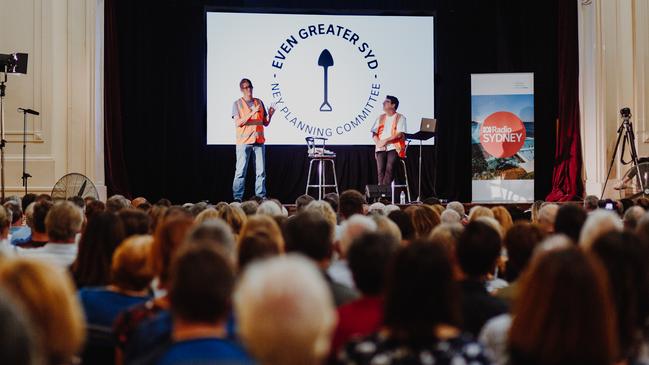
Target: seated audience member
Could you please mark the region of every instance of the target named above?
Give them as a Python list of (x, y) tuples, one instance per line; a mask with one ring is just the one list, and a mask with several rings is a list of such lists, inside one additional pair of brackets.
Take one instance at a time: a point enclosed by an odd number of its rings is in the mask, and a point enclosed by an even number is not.
[(559, 208), (558, 204), (553, 204), (549, 203), (542, 206), (539, 211), (538, 214), (537, 224), (546, 234), (550, 234), (554, 233), (554, 229), (557, 215)]
[(398, 226), (391, 220), (385, 216), (375, 215), (371, 217), (375, 222), (377, 227), (376, 232), (383, 235), (387, 235), (398, 242), (402, 242), (402, 237), (401, 232)]
[(134, 208), (121, 209), (117, 214), (123, 224), (125, 237), (129, 237), (135, 235), (146, 235), (150, 234), (150, 228), (151, 224), (149, 215), (145, 212), (140, 209)]
[(617, 214), (607, 210), (599, 209), (598, 210), (591, 212), (585, 222), (580, 233), (579, 245), (583, 248), (588, 249), (598, 238), (606, 233), (614, 231), (623, 231), (623, 223)]
[(401, 210), (397, 210), (388, 214), (388, 218), (394, 222), (399, 228), (401, 232), (402, 236), (402, 244), (407, 244), (411, 241), (415, 239), (415, 230), (413, 226), (412, 222), (408, 214)]
[(32, 203), (36, 201), (38, 197), (36, 194), (32, 193), (27, 193), (22, 197), (21, 202), (21, 208), (23, 212), (26, 212), (28, 206)]
[(625, 229), (629, 231), (634, 231), (636, 228), (638, 223), (642, 217), (647, 212), (642, 207), (638, 206), (633, 206), (626, 210), (623, 216), (623, 224)]
[(315, 201), (315, 199), (309, 195), (305, 194), (298, 197), (295, 202), (296, 208), (296, 212), (299, 213), (310, 203), (314, 201)]
[(386, 216), (390, 214), (391, 212), (400, 210), (402, 209), (398, 206), (394, 204), (388, 204), (387, 206), (386, 204), (384, 211)]
[(446, 209), (441, 213), (440, 218), (440, 223), (444, 224), (448, 224), (461, 223), (462, 221), (462, 217), (454, 210), (450, 209)]
[(567, 235), (576, 245), (579, 241), (580, 232), (587, 218), (587, 213), (581, 206), (573, 204), (566, 204), (561, 206), (557, 212), (554, 228), (554, 233)]
[(312, 212), (320, 215), (327, 220), (332, 228), (332, 233), (336, 238), (337, 231), (336, 233), (337, 221), (337, 215), (335, 211), (331, 208), (329, 204), (323, 201), (313, 201), (306, 206), (302, 211), (308, 212)]
[(428, 238), (433, 229), (440, 223), (440, 216), (433, 208), (427, 205), (421, 205), (419, 206), (411, 206), (405, 209), (405, 212), (410, 216), (415, 233), (415, 239), (423, 239)]
[(79, 208), (71, 202), (65, 201), (61, 201), (56, 203), (52, 206), (47, 214), (45, 221), (46, 230), (49, 242), (38, 248), (23, 249), (19, 248), (17, 252), (21, 256), (44, 260), (55, 264), (62, 268), (66, 269), (76, 260), (78, 248), (76, 241), (76, 236), (80, 232), (83, 221), (83, 214)]
[(385, 215), (385, 208), (386, 208), (385, 204), (384, 204), (380, 202), (375, 202), (370, 205), (368, 209), (368, 215)]
[(608, 365), (615, 363), (618, 352), (616, 338), (614, 309), (608, 286), (604, 269), (594, 258), (575, 247), (550, 251), (534, 259), (529, 269), (521, 280), (521, 293), (515, 305), (510, 329), (505, 328), (509, 333), (508, 341), (509, 363), (513, 365), (548, 364), (563, 364)]
[(20, 201), (9, 198), (3, 205), (11, 214), (11, 224), (9, 233), (12, 235), (24, 228), (23, 224), (23, 213)]
[(362, 293), (362, 297), (338, 308), (338, 322), (333, 336), (331, 352), (334, 358), (342, 346), (354, 337), (361, 336), (366, 336), (378, 331), (382, 323), (383, 313), (383, 305), (384, 283), (388, 265), (391, 258), (398, 248), (400, 241), (387, 236), (376, 233), (365, 233), (354, 240), (349, 249), (348, 255), (349, 265), (354, 279), (355, 287)]
[(109, 212), (116, 213), (123, 209), (131, 208), (131, 201), (126, 198), (122, 195), (113, 195), (106, 200), (106, 210)]
[(260, 204), (257, 210), (257, 214), (263, 215), (267, 215), (273, 217), (280, 216), (283, 214), (281, 206), (280, 206), (276, 203), (275, 202), (270, 200), (266, 200)]
[(464, 206), (461, 202), (457, 201), (452, 201), (447, 204), (446, 208), (452, 210), (453, 210), (459, 214), (463, 221), (466, 217), (466, 212)]
[[(231, 261), (216, 246), (201, 243), (193, 245), (185, 245), (179, 252), (172, 263), (169, 290), (173, 326), (171, 337), (173, 342), (157, 363), (161, 365), (202, 364), (253, 364), (252, 360), (239, 345), (226, 339), (226, 322), (230, 313), (231, 298), (235, 280), (235, 276)], [(270, 316), (276, 314), (269, 311)]]
[(241, 203), (241, 208), (247, 216), (255, 215), (259, 206), (259, 205), (256, 201), (252, 200), (248, 200)]
[(72, 196), (68, 198), (67, 199), (67, 200), (75, 205), (83, 211), (85, 210), (85, 199), (79, 196)]
[(96, 200), (95, 201), (94, 199), (86, 203), (85, 213), (86, 221), (87, 221), (96, 214), (101, 212), (105, 212), (106, 208), (105, 204), (102, 201)]
[(159, 321), (163, 324), (169, 322), (162, 319), (169, 319), (169, 301), (166, 291), (169, 281), (169, 267), (173, 256), (184, 242), (193, 222), (191, 218), (181, 216), (167, 220), (156, 230), (151, 249), (151, 253), (147, 261), (155, 280), (153, 284), (156, 298), (132, 307), (119, 315), (114, 324), (114, 332), (117, 338), (118, 358), (123, 357), (125, 364), (135, 360), (142, 356), (146, 356), (151, 348), (155, 348), (161, 340), (168, 338), (169, 326), (162, 326), (144, 335), (140, 334), (145, 330), (141, 328), (149, 322)]
[(153, 240), (151, 236), (139, 235), (127, 239), (115, 250), (110, 271), (110, 285), (98, 287), (79, 289), (78, 294), (85, 313), (88, 337), (82, 357), (84, 364), (114, 364), (115, 343), (112, 326), (119, 313), (133, 306), (144, 302), (149, 299), (148, 287), (153, 277), (147, 262)]
[(125, 238), (124, 227), (121, 220), (113, 213), (104, 212), (96, 215), (87, 223), (86, 229), (79, 240), (77, 257), (71, 267), (72, 276), (77, 288), (82, 288), (88, 286), (104, 286), (110, 284), (111, 268), (111, 264), (115, 250)]
[(503, 301), (489, 294), (486, 285), (489, 274), (493, 272), (501, 252), (501, 239), (499, 234), (496, 230), (485, 223), (479, 221), (475, 221), (468, 224), (458, 240), (456, 248), (457, 259), (465, 277), (461, 283), (462, 297), (463, 329), (474, 336), (477, 336), (485, 322), (491, 318), (501, 314), (507, 312), (507, 306)]
[(256, 216), (249, 217), (243, 228), (238, 240), (237, 249), (237, 263), (239, 272), (243, 272), (246, 267), (254, 261), (278, 255), (284, 252), (285, 243), (280, 229), (275, 220), (267, 216)]
[(339, 195), (336, 193), (332, 192), (325, 195), (322, 200), (328, 203), (332, 208), (335, 212), (339, 212)]
[(36, 346), (36, 342), (34, 330), (22, 310), (18, 305), (14, 299), (13, 301), (5, 291), (0, 289), (0, 339), (0, 357), (3, 363), (10, 364), (38, 365), (44, 363), (41, 352)]
[[(607, 273), (614, 305), (617, 316), (617, 336), (619, 355), (617, 362), (631, 364), (646, 364), (649, 359), (646, 352), (647, 344), (646, 321), (649, 316), (649, 267), (646, 263), (649, 258), (649, 245), (637, 238), (634, 234), (627, 232), (611, 232), (599, 237), (591, 247), (592, 253), (601, 260)], [(641, 351), (643, 346), (645, 351)]]
[(131, 200), (131, 206), (134, 208), (138, 208), (143, 204), (149, 204), (148, 200), (146, 198), (142, 197), (136, 197), (135, 199)]
[(429, 205), (438, 215), (442, 215), (440, 214), (445, 210), (444, 206), (438, 203), (433, 205)]
[(494, 217), (498, 222), (502, 228), (504, 235), (512, 227), (513, 223), (512, 216), (506, 208), (502, 206), (496, 206), (491, 209), (494, 215)]
[(29, 229), (16, 234), (12, 235), (11, 241), (12, 245), (28, 248), (40, 247), (46, 244), (49, 240), (46, 233), (45, 224), (45, 217), (52, 204), (51, 202), (43, 200), (35, 202), (29, 205), (25, 211), (25, 218), (26, 224)]
[(338, 256), (331, 264), (326, 271), (333, 281), (350, 288), (354, 288), (354, 283), (347, 259), (347, 255), (349, 248), (354, 240), (366, 233), (375, 232), (377, 228), (376, 222), (369, 217), (361, 215), (353, 215), (343, 222), (340, 229), (341, 233), (336, 249)]
[(305, 212), (294, 216), (287, 222), (284, 231), (284, 235), (286, 247), (286, 252), (292, 252), (301, 254), (313, 260), (321, 270), (323, 275), (326, 279), (337, 307), (357, 298), (358, 294), (352, 289), (333, 281), (327, 273), (327, 269), (331, 263), (331, 259), (333, 251), (333, 244), (332, 229), (330, 223), (320, 215), (312, 212)]
[(0, 259), (7, 257), (11, 257), (15, 256), (16, 252), (14, 246), (12, 246), (9, 240), (9, 229), (11, 222), (10, 213), (0, 204)]
[(424, 241), (415, 241), (397, 252), (391, 265), (387, 277), (383, 330), (368, 337), (351, 341), (339, 355), (339, 363), (352, 365), (389, 364), (399, 365), (412, 364), (490, 364), (480, 346), (461, 332), (460, 291), (454, 277), (447, 250), (442, 244), (434, 244)]
[(597, 210), (599, 207), (599, 198), (593, 195), (589, 195), (584, 198), (583, 206), (584, 208), (587, 212), (591, 212)]
[[(74, 291), (72, 283), (67, 274), (59, 268), (47, 262), (19, 258), (11, 260), (6, 260), (0, 263), (0, 286), (23, 310), (34, 331), (37, 347), (42, 351), (45, 364), (56, 365), (76, 363), (76, 356), (81, 349), (85, 337), (82, 311)], [(2, 359), (3, 364), (7, 359)]]
[(234, 296), (235, 307), (239, 324), (239, 332), (244, 344), (260, 365), (320, 365), (329, 352), (331, 336), (336, 320), (332, 298), (323, 277), (315, 265), (302, 257), (295, 255), (286, 255), (252, 264), (244, 273)]
[(470, 209), (468, 217), (468, 222), (472, 222), (481, 217), (485, 217), (494, 218), (494, 215), (491, 209), (487, 208), (483, 206), (475, 206)]
[(214, 208), (210, 207), (204, 210), (195, 217), (195, 224), (199, 225), (205, 222), (212, 220), (220, 220), (219, 216), (219, 212)]
[(495, 295), (511, 306), (518, 295), (520, 289), (518, 279), (527, 266), (535, 249), (541, 242), (544, 238), (545, 234), (538, 226), (525, 222), (518, 222), (510, 228), (504, 238), (504, 245), (507, 251), (508, 259), (505, 265), (505, 277), (509, 284), (508, 286), (499, 290)]
[(241, 229), (247, 218), (246, 214), (242, 209), (228, 205), (225, 205), (222, 209), (218, 210), (218, 218), (222, 219), (232, 230), (232, 234), (236, 237), (240, 233)]
[(355, 190), (346, 190), (340, 195), (339, 200), (339, 208), (338, 212), (342, 221), (346, 220), (355, 214), (364, 215), (364, 206), (366, 202), (364, 196), (359, 192)]
[(448, 224), (443, 222), (434, 229), (429, 238), (431, 240), (436, 244), (441, 244), (448, 250), (449, 256), (453, 270), (454, 278), (459, 281), (463, 279), (464, 275), (458, 263), (456, 250), (458, 240), (464, 230), (464, 226), (459, 223)]
[(189, 232), (186, 239), (187, 242), (205, 242), (220, 247), (224, 252), (228, 254), (230, 259), (234, 261), (235, 255), (235, 240), (230, 227), (225, 222), (220, 219), (216, 219), (205, 222), (199, 225), (194, 224), (194, 227)]

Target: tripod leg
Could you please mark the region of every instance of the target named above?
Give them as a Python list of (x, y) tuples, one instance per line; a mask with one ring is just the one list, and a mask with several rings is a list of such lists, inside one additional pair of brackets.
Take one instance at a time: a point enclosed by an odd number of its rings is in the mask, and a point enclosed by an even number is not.
[(616, 158), (617, 152), (621, 138), (624, 132), (623, 133), (622, 127), (618, 129), (618, 134), (614, 150), (611, 159), (605, 182), (601, 193), (600, 199), (603, 199), (603, 195), (604, 195), (607, 184)]

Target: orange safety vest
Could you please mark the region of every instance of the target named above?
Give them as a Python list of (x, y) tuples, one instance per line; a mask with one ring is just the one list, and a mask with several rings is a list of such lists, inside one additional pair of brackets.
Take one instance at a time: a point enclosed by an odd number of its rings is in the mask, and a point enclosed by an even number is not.
[[(250, 144), (257, 143), (261, 144), (265, 143), (264, 130), (265, 112), (259, 100), (254, 97), (253, 102), (255, 106), (259, 106), (259, 110), (242, 126), (236, 126), (236, 144)], [(246, 114), (250, 113), (251, 109), (242, 97), (238, 102), (239, 114), (240, 117)]]
[[(405, 158), (406, 154), (405, 138), (396, 141), (392, 143), (394, 145), (398, 155), (402, 158)], [(377, 135), (380, 137), (382, 133), (385, 126), (386, 114), (380, 114), (379, 121), (377, 131)], [(395, 136), (399, 133), (397, 130), (397, 126), (401, 116), (401, 114), (397, 113), (395, 119), (391, 129), (391, 136)]]

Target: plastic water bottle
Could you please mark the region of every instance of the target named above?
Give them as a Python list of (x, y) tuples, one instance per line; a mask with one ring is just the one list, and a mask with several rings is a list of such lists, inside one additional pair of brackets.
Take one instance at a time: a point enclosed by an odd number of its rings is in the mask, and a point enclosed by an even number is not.
[(406, 196), (405, 191), (401, 191), (400, 196), (400, 203), (401, 205), (405, 205), (406, 203)]

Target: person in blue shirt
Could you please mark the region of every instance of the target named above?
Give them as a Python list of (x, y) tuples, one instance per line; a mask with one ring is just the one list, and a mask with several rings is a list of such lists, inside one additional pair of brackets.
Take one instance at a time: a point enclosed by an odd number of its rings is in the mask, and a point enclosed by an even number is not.
[(207, 242), (197, 242), (181, 248), (171, 266), (169, 294), (173, 324), (171, 337), (172, 343), (156, 364), (163, 365), (215, 364), (242, 365), (254, 364), (253, 360), (240, 345), (227, 339), (227, 323), (231, 308), (231, 299), (235, 281), (235, 275), (232, 260), (221, 248)]
[(148, 287), (153, 277), (152, 272), (147, 264), (147, 260), (152, 244), (152, 236), (132, 236), (121, 244), (114, 252), (111, 269), (111, 284), (103, 287), (93, 287), (83, 288), (78, 291), (78, 295), (84, 310), (87, 325), (88, 339), (82, 355), (84, 364), (114, 364), (114, 349), (116, 344), (112, 328), (113, 324), (119, 313), (135, 305), (140, 304), (150, 299)]

